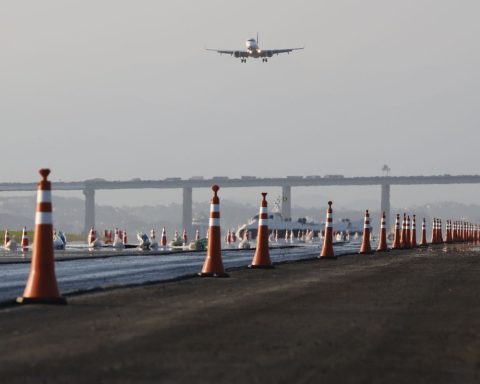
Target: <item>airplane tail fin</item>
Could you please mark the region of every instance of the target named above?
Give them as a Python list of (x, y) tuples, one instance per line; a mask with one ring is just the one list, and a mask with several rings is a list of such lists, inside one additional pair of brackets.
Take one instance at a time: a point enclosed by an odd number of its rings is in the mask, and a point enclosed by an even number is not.
[(259, 45), (259, 34), (257, 31), (257, 45)]

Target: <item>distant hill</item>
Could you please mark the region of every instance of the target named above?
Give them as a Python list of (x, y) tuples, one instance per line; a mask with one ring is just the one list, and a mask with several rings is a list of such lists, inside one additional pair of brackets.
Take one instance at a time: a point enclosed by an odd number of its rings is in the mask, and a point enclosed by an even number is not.
[[(96, 225), (99, 230), (118, 227), (125, 229), (132, 234), (139, 231), (147, 231), (152, 228), (156, 228), (157, 232), (165, 225), (171, 234), (175, 229), (181, 231), (181, 222), (182, 208), (180, 204), (174, 203), (166, 206), (162, 205), (134, 207), (128, 207), (96, 206)], [(34, 225), (34, 220), (36, 197), (0, 197), (0, 229), (20, 229), (25, 225), (32, 229)], [(419, 206), (407, 207), (406, 212), (416, 214), (419, 218), (426, 217), (429, 222), (432, 217), (447, 218), (461, 218), (474, 222), (480, 222), (480, 206), (461, 204), (450, 202), (443, 202)], [(84, 200), (72, 197), (54, 197), (54, 223), (57, 228), (69, 233), (79, 233), (83, 230), (84, 222)], [(223, 229), (234, 228), (246, 222), (258, 212), (258, 206), (230, 201), (222, 199), (221, 206), (221, 221)], [(325, 221), (325, 207), (303, 207), (296, 204), (292, 209), (292, 218), (308, 217), (318, 222)], [(334, 219), (347, 218), (354, 220), (361, 219), (365, 211), (342, 209), (337, 210), (334, 206)], [(209, 210), (209, 202), (194, 202), (193, 207), (194, 216), (208, 218)], [(378, 227), (379, 207), (377, 206), (370, 210), (374, 228)], [(403, 214), (404, 209), (392, 208), (392, 222), (396, 212)]]

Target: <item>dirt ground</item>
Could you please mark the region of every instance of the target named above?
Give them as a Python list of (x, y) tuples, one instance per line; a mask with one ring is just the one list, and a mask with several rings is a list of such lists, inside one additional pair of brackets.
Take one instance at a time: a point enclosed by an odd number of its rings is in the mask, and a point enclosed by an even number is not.
[(365, 256), (356, 255), (325, 261), (316, 260), (278, 265), (274, 270), (233, 270), (228, 279), (198, 278), (68, 297), (68, 306), (14, 306), (0, 309), (0, 383), (314, 383), (480, 383), (480, 250), (458, 245)]

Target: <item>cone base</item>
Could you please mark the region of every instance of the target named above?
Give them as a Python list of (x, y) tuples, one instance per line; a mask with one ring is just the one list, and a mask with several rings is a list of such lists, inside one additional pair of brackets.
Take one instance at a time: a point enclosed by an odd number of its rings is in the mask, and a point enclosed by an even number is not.
[(225, 273), (226, 272), (216, 273), (205, 272), (201, 272), (197, 274), (199, 275), (197, 276), (202, 277), (209, 277), (224, 278), (229, 277), (229, 274)]
[(318, 259), (321, 260), (336, 260), (337, 258), (337, 256), (318, 256)]
[(51, 298), (46, 297), (42, 298), (42, 297), (38, 298), (20, 297), (19, 296), (16, 300), (17, 305), (18, 304), (39, 304), (60, 305), (66, 305), (67, 303), (66, 299), (63, 297), (49, 297)]
[(249, 267), (247, 268), (252, 269), (273, 269), (275, 268), (272, 264), (268, 265), (254, 265), (252, 264), (247, 266)]
[(391, 250), (387, 249), (377, 249), (376, 252), (388, 252)]
[(374, 253), (374, 251), (372, 250), (370, 251), (360, 251), (359, 254), (364, 255), (369, 255)]

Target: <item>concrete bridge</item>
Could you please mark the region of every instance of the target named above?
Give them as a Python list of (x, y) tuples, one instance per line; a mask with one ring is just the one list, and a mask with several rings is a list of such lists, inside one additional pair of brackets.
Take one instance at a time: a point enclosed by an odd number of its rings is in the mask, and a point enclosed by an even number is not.
[[(380, 210), (386, 212), (387, 224), (390, 225), (390, 189), (392, 185), (430, 185), (453, 184), (480, 184), (480, 175), (395, 176), (361, 177), (344, 177), (340, 175), (328, 175), (323, 177), (319, 176), (288, 176), (284, 178), (261, 178), (250, 176), (244, 176), (240, 178), (216, 177), (209, 179), (205, 179), (201, 177), (194, 177), (189, 179), (169, 178), (162, 180), (148, 180), (134, 179), (127, 181), (108, 181), (104, 179), (93, 179), (80, 182), (53, 182), (53, 190), (72, 191), (82, 190), (85, 197), (85, 233), (95, 224), (95, 190), (155, 189), (183, 189), (183, 206), (182, 223), (187, 232), (192, 236), (192, 193), (194, 188), (209, 188), (214, 184), (219, 184), (221, 188), (270, 187), (278, 187), (282, 189), (282, 203), (281, 210), (284, 218), (291, 218), (292, 194), (292, 187), (339, 186), (371, 186), (378, 185), (380, 189)], [(11, 192), (18, 191), (36, 191), (37, 183), (0, 183), (0, 192), (5, 191)]]

